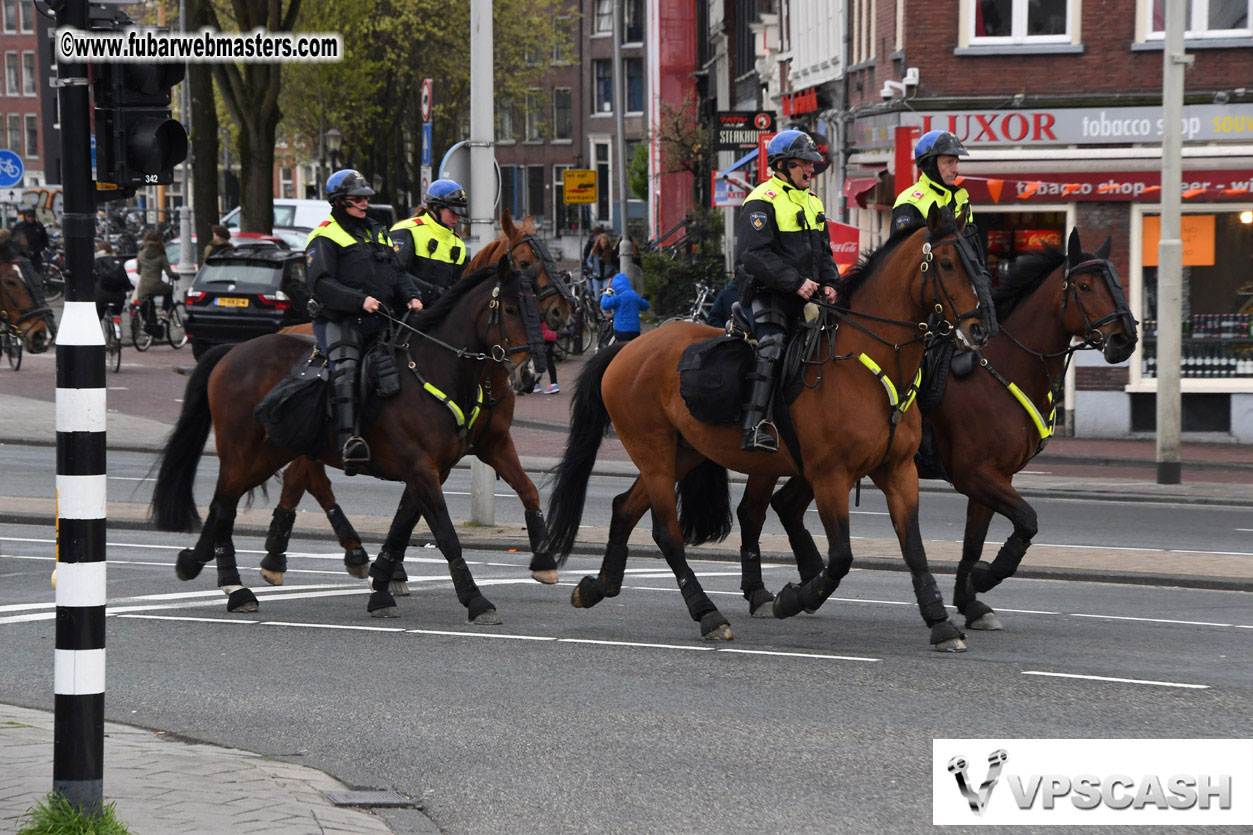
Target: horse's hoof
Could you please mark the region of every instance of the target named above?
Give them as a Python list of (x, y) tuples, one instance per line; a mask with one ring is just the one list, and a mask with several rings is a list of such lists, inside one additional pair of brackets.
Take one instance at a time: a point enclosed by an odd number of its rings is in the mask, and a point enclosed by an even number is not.
[(542, 584), (549, 585), (553, 585), (557, 583), (559, 579), (557, 570), (554, 569), (550, 570), (533, 570), (531, 573), (532, 578)]
[(235, 613), (249, 613), (258, 611), (259, 607), (259, 602), (253, 593), (247, 588), (239, 588), (229, 594), (228, 599), (227, 608), (228, 612)]
[(968, 620), (965, 624), (967, 628), (974, 630), (989, 631), (998, 631), (1004, 628), (994, 612), (988, 612), (972, 621)]
[(957, 653), (965, 652), (967, 648), (965, 641), (961, 638), (952, 638), (932, 645), (934, 650), (938, 652)]
[(189, 581), (195, 579), (201, 571), (204, 565), (196, 556), (194, 549), (182, 549), (179, 554), (176, 560), (176, 574), (179, 580), (184, 581)]
[(795, 616), (802, 610), (801, 591), (797, 585), (789, 582), (779, 593), (775, 598), (772, 609), (773, 616), (777, 619), (783, 619)]
[(377, 618), (392, 617), (397, 617), (398, 613), (395, 600), (388, 590), (382, 589), (372, 593), (367, 605), (367, 610), (370, 615)]
[(478, 625), (500, 625), (504, 622), (499, 616), (496, 610), (494, 608), (485, 610), (469, 620), (469, 622)]
[(262, 568), (260, 574), (263, 580), (270, 585), (275, 586), (282, 586), (284, 582), (284, 573)]
[(590, 608), (598, 603), (604, 598), (604, 594), (598, 585), (596, 578), (589, 575), (584, 577), (573, 590), (571, 596), (571, 603), (576, 608)]
[(399, 616), (398, 609), (395, 605), (390, 606), (385, 606), (369, 611), (370, 616), (374, 618), (394, 618)]
[(389, 591), (395, 596), (410, 596), (411, 593), (407, 581), (401, 580), (392, 580), (389, 584)]
[(729, 641), (733, 639), (733, 633), (726, 618), (719, 611), (715, 610), (703, 616), (700, 621), (702, 636), (705, 640), (714, 641)]
[(753, 618), (773, 618), (774, 614), (773, 609), (774, 595), (764, 588), (753, 592), (749, 600), (750, 613)]
[(364, 578), (368, 576), (369, 568), (369, 559), (367, 554), (364, 549), (360, 547), (346, 549), (344, 556), (344, 562), (347, 573), (356, 578)]

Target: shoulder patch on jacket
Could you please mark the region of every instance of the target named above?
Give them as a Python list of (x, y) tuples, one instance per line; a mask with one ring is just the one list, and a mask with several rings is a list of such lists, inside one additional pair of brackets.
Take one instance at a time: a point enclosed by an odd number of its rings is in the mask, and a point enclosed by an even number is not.
[(919, 190), (916, 190), (911, 193), (912, 197), (920, 199), (925, 197), (925, 193)]
[(766, 196), (774, 200), (777, 196), (777, 193), (772, 190), (767, 189), (762, 193)]
[(328, 226), (331, 224), (331, 220), (326, 220), (319, 224), (319, 228)]
[(763, 212), (754, 212), (749, 216), (749, 220), (753, 228), (759, 231), (765, 227), (767, 220), (767, 215)]
[(414, 226), (420, 226), (424, 225), (424, 221), (420, 218), (415, 218), (414, 221)]
[(312, 266), (314, 258), (314, 252), (311, 248), (307, 253), (306, 258), (306, 262), (307, 268)]

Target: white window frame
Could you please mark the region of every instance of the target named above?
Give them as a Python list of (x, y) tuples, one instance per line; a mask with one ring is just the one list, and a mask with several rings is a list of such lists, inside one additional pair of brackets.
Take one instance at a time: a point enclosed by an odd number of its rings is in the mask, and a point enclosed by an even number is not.
[[(20, 26), (20, 11), (17, 6), (17, 0), (0, 0), (0, 18), (3, 18), (3, 34), (15, 34)], [(9, 21), (8, 10), (11, 6), (12, 10), (14, 24), (10, 25)]]
[(21, 53), (22, 95), (28, 97), (36, 97), (38, 93), (37, 68), (36, 52), (31, 51), (25, 51)]
[[(613, 26), (613, 11), (614, 5), (613, 0), (593, 0), (591, 25), (592, 25), (592, 36), (612, 36)], [(608, 28), (600, 28), (604, 18), (608, 19)]]
[[(574, 107), (573, 90), (569, 87), (554, 87), (553, 92), (553, 143), (568, 143), (573, 141), (574, 125)], [(569, 119), (569, 133), (565, 136), (558, 135), (559, 126), (557, 100), (557, 94), (565, 92), (567, 99), (566, 113)]]
[[(15, 51), (6, 51), (4, 57), (5, 94), (10, 97), (21, 97), (21, 74), (20, 54)], [(13, 70), (10, 74), (10, 62), (12, 62)]]
[(569, 16), (559, 16), (554, 19), (554, 34), (551, 64), (555, 66), (568, 66), (573, 64), (572, 58), (574, 51), (573, 47), (574, 41), (572, 25), (574, 20)]
[(4, 126), (5, 130), (5, 147), (17, 154), (22, 147), (23, 139), (23, 127), (20, 114), (7, 114), (7, 119)]
[[(40, 155), (38, 145), (39, 134), (38, 129), (38, 116), (35, 114), (25, 114), (22, 125), (23, 131), (23, 138), (25, 146), (25, 157), (29, 159), (38, 159)], [(33, 136), (34, 142), (30, 142)]]
[[(627, 74), (627, 63), (631, 60), (639, 61), (640, 71), (640, 100), (641, 110), (625, 110), (624, 115), (631, 116), (642, 115), (644, 107), (647, 103), (647, 69), (646, 62), (642, 58), (623, 58), (622, 75), (623, 75), (624, 99), (629, 99), (630, 80)], [(624, 108), (629, 108), (629, 101), (624, 100)]]
[(530, 143), (544, 142), (544, 98), (541, 88), (529, 88), (524, 97), (524, 141)]
[[(1186, 21), (1185, 39), (1236, 38), (1253, 38), (1253, 0), (1247, 0), (1246, 27), (1242, 29), (1210, 30), (1206, 29), (1210, 0), (1192, 0), (1192, 10), (1191, 19)], [(1153, 31), (1153, 12), (1154, 0), (1139, 0), (1138, 7), (1142, 20), (1143, 41), (1164, 41), (1165, 31)]]
[[(613, 114), (614, 99), (616, 92), (613, 88), (612, 75), (612, 61), (608, 59), (593, 59), (590, 64), (592, 94), (593, 116), (609, 116)], [(608, 99), (610, 109), (597, 109), (601, 103), (598, 99), (599, 95), (599, 83), (596, 70), (598, 64), (607, 65), (610, 69), (610, 93)]]
[(516, 135), (513, 108), (507, 105), (502, 107), (499, 112), (499, 127), (496, 142), (503, 144), (513, 144), (516, 140)]
[(1066, 32), (1056, 35), (1026, 35), (1028, 11), (1030, 0), (1012, 0), (1011, 36), (975, 36), (976, 5), (980, 0), (962, 0), (962, 16), (964, 20), (965, 45), (974, 46), (1021, 46), (1051, 44), (1068, 44), (1076, 42), (1079, 0), (1064, 0), (1066, 8)]
[(36, 11), (33, 0), (18, 0), (18, 29), (21, 34), (30, 34), (34, 33), (34, 17)]

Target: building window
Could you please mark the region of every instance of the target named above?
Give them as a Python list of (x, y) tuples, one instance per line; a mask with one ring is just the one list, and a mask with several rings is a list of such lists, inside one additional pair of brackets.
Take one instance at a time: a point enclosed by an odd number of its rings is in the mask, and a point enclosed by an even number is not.
[(612, 33), (613, 25), (613, 12), (614, 0), (595, 0), (595, 7), (593, 24), (593, 33)]
[(570, 65), (573, 61), (573, 44), (572, 21), (570, 17), (556, 17), (554, 21), (554, 30), (552, 63), (562, 65)]
[(29, 34), (34, 32), (34, 17), (35, 11), (33, 2), (29, 0), (17, 3), (19, 11), (20, 30), (22, 33)]
[(279, 172), (280, 194), (282, 198), (290, 199), (295, 197), (294, 190), (294, 171), (292, 167), (288, 166), (279, 166)]
[(624, 70), (626, 78), (626, 111), (630, 113), (638, 113), (644, 110), (644, 81), (643, 60), (638, 58), (624, 59)]
[(527, 91), (525, 98), (525, 125), (527, 141), (542, 141), (544, 137), (544, 123), (543, 100), (542, 92), (538, 89), (532, 89)]
[(17, 52), (7, 52), (5, 55), (5, 78), (6, 94), (9, 96), (20, 96), (19, 56)]
[(625, 43), (642, 43), (644, 31), (644, 17), (643, 0), (624, 0), (624, 31), (623, 35)]
[(511, 142), (515, 140), (514, 125), (514, 116), (512, 107), (508, 106), (502, 106), (499, 115), (499, 128), (497, 134), (497, 141), (506, 142)]
[[(1253, 18), (1253, 0), (1189, 0), (1184, 16), (1187, 38), (1218, 37), (1248, 37), (1253, 34), (1250, 22)], [(1165, 22), (1165, 0), (1151, 0), (1150, 40), (1164, 38)]]
[(17, 114), (9, 114), (7, 120), (7, 141), (6, 148), (16, 153), (20, 151), (21, 147), (21, 116)]
[(18, 14), (18, 3), (14, 0), (0, 0), (3, 7), (3, 31), (6, 33), (15, 33), (17, 30)]
[(1069, 12), (1070, 0), (966, 0), (973, 3), (971, 44), (984, 45), (1055, 42), (1069, 42)]
[(613, 113), (613, 91), (612, 62), (607, 59), (597, 59), (593, 61), (594, 113)]
[(526, 210), (538, 226), (545, 218), (545, 206), (546, 202), (545, 187), (545, 167), (541, 165), (527, 166), (527, 191)]
[(575, 204), (565, 204), (564, 199), (564, 173), (572, 166), (566, 165), (554, 165), (553, 170), (553, 204), (554, 232), (559, 234), (563, 232), (577, 232), (579, 227), (579, 206)]
[(500, 206), (502, 211), (507, 209), (515, 218), (520, 216), (515, 199), (516, 190), (515, 181), (517, 166), (501, 166), (501, 193)]
[(599, 142), (594, 144), (594, 154), (597, 185), (597, 198), (596, 211), (598, 220), (604, 223), (610, 223), (610, 178), (611, 174), (610, 161), (610, 147), (608, 142)]
[(25, 116), (25, 138), (26, 142), (25, 157), (35, 159), (39, 157), (38, 142), (38, 117), (32, 113)]
[(25, 52), (22, 54), (23, 74), (23, 95), (32, 97), (37, 95), (36, 57), (34, 52)]
[(555, 88), (553, 92), (553, 139), (558, 140), (572, 140), (572, 92), (570, 88)]

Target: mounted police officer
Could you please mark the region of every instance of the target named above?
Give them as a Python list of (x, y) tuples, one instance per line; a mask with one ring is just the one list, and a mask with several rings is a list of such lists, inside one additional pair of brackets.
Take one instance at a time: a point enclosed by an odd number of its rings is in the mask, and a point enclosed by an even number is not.
[(357, 376), (363, 345), (388, 326), (385, 317), (375, 315), (383, 304), (419, 310), (423, 307), (417, 288), (396, 263), (391, 242), (382, 226), (366, 216), (369, 199), (375, 193), (356, 170), (339, 170), (327, 178), (327, 197), (332, 207), (330, 218), (311, 231), (307, 243), (307, 281), (313, 300), (309, 306), (319, 347), (331, 362), (331, 400), (336, 429), (336, 446), (342, 456), (345, 474), (351, 475), (370, 460), (370, 449), (358, 432), (356, 409)]
[(425, 204), (414, 217), (408, 218), (393, 226), (390, 233), (400, 264), (414, 280), (428, 303), (455, 282), (463, 272), (466, 259), (466, 248), (455, 230), (457, 223), (466, 216), (468, 203), (465, 189), (453, 179), (439, 179), (428, 187)]
[(936, 130), (925, 133), (915, 145), (915, 161), (921, 173), (918, 181), (900, 193), (894, 204), (891, 224), (892, 232), (924, 222), (932, 205), (938, 204), (949, 208), (957, 219), (970, 220), (970, 199), (966, 190), (956, 186), (960, 156), (970, 155), (952, 132)]
[(741, 287), (741, 301), (752, 310), (757, 340), (757, 358), (744, 411), (742, 449), (778, 450), (778, 437), (766, 430), (766, 415), (786, 337), (804, 305), (820, 289), (828, 302), (836, 301), (832, 285), (838, 276), (832, 256), (822, 201), (809, 189), (815, 164), (824, 159), (808, 133), (790, 128), (776, 135), (767, 146), (767, 162), (774, 176), (754, 189), (744, 202), (737, 231), (738, 245), (737, 266), (745, 278)]

